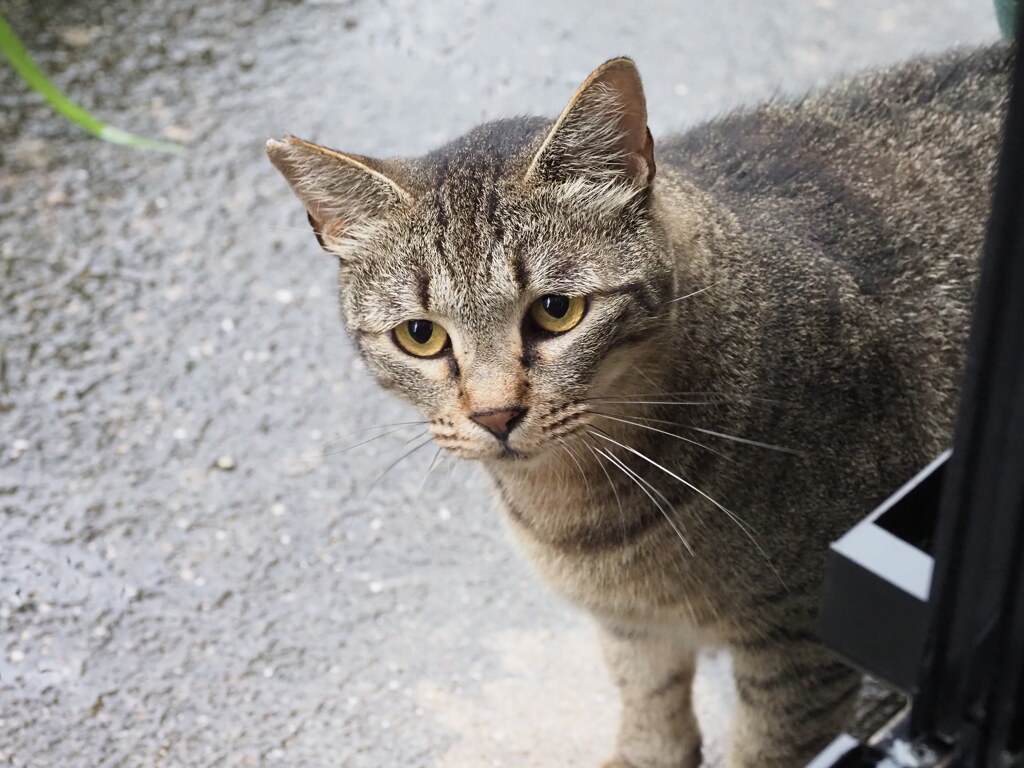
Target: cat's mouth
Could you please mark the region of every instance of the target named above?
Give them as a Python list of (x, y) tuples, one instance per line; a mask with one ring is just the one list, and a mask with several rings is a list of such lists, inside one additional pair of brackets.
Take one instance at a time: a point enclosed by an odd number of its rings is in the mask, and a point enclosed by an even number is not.
[(504, 444), (497, 458), (504, 460), (525, 460), (531, 457), (528, 454), (513, 448), (507, 444)]

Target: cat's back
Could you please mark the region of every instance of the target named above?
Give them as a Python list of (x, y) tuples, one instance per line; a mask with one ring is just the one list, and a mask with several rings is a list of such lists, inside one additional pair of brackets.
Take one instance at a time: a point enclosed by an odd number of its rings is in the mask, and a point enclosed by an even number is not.
[(983, 234), (990, 197), (991, 172), (998, 148), (1012, 55), (1009, 46), (1001, 45), (975, 50), (961, 50), (857, 76), (802, 100), (769, 104), (723, 117), (659, 143), (659, 166), (682, 174), (735, 214), (749, 232), (789, 251), (817, 250), (849, 271), (864, 294), (887, 292), (894, 280), (943, 255), (969, 255), (972, 264)]
[(934, 178), (956, 176), (973, 181), (980, 167), (994, 159), (1007, 98), (1012, 52), (1006, 44), (979, 49), (956, 50), (938, 57), (918, 59), (887, 69), (873, 71), (840, 82), (827, 89), (800, 100), (771, 102), (753, 109), (735, 112), (658, 142), (659, 165), (679, 171), (723, 201), (737, 203), (760, 196), (794, 199), (810, 193), (899, 189), (912, 194), (912, 183), (924, 175)]

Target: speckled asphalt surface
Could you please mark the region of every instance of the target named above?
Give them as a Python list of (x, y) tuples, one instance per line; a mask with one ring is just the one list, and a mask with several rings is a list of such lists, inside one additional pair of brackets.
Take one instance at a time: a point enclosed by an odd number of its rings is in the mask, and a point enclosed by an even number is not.
[[(187, 142), (183, 158), (137, 153), (95, 141), (61, 122), (1, 64), (0, 68), (0, 765), (87, 768), (99, 766), (595, 766), (611, 747), (617, 707), (586, 619), (552, 598), (508, 549), (484, 479), (471, 467), (442, 464), (427, 478), (432, 450), (414, 454), (372, 485), (415, 429), (338, 453), (367, 434), (357, 430), (412, 418), (369, 381), (341, 330), (333, 295), (334, 268), (309, 235), (300, 208), (262, 155), (264, 138), (292, 133), (365, 154), (416, 154), (486, 118), (518, 113), (556, 114), (587, 71), (612, 55), (633, 54), (645, 75), (655, 135), (777, 93), (798, 93), (839, 73), (997, 36), (986, 0), (783, 0), (771, 3), (662, 0), (632, 4), (569, 2), (153, 2), (12, 0), (0, 6), (41, 63), (70, 94), (118, 126)], [(711, 660), (698, 679), (698, 700), (715, 760), (730, 696), (721, 660)]]

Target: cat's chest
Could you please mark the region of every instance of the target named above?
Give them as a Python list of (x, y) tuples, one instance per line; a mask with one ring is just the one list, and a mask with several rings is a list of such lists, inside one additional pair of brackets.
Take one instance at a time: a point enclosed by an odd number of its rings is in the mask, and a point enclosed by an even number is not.
[(683, 531), (686, 508), (667, 509), (636, 489), (612, 485), (602, 473), (595, 478), (578, 467), (576, 473), (548, 476), (540, 473), (529, 478), (494, 477), (497, 494), (511, 537), (519, 550), (558, 593), (596, 615), (616, 619), (641, 620), (660, 615), (686, 614), (697, 624), (706, 625), (713, 620), (718, 599), (707, 588), (710, 576), (708, 555), (696, 541), (690, 542)]

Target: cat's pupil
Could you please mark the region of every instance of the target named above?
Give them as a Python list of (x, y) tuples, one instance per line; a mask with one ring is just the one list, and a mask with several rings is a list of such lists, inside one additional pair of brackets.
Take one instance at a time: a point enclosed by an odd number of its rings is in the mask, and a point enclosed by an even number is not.
[(408, 322), (408, 331), (413, 340), (420, 344), (424, 344), (429, 341), (433, 334), (433, 325), (431, 321), (423, 320), (412, 320)]
[(555, 318), (561, 318), (565, 316), (570, 306), (570, 301), (568, 297), (559, 295), (544, 295), (541, 300), (545, 312)]

